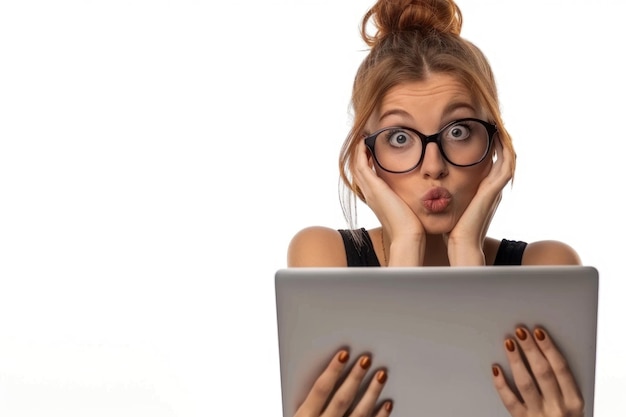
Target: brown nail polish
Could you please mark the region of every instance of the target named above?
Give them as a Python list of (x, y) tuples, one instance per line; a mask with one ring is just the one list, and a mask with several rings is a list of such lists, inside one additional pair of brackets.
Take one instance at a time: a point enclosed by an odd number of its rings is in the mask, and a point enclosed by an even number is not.
[(542, 341), (544, 340), (546, 336), (544, 332), (540, 329), (538, 328), (534, 330), (534, 333), (537, 340)]
[(387, 412), (391, 412), (393, 408), (393, 403), (389, 401), (385, 403), (384, 407)]
[(521, 340), (526, 340), (527, 336), (527, 334), (525, 330), (523, 328), (519, 327), (518, 327), (515, 332), (517, 337)]
[(371, 364), (371, 360), (369, 356), (363, 356), (360, 361), (359, 363), (360, 365), (363, 369), (367, 369), (369, 368)]
[(346, 351), (344, 350), (340, 352), (338, 356), (338, 359), (340, 363), (345, 363), (347, 362), (349, 358), (349, 353)]
[(514, 352), (515, 350), (515, 342), (511, 339), (506, 339), (505, 344), (506, 349), (510, 352)]
[(387, 378), (387, 373), (383, 370), (381, 370), (377, 372), (376, 377), (377, 381), (382, 384), (383, 384), (386, 382)]
[(496, 366), (492, 366), (492, 372), (494, 377), (497, 377), (499, 374), (499, 370)]

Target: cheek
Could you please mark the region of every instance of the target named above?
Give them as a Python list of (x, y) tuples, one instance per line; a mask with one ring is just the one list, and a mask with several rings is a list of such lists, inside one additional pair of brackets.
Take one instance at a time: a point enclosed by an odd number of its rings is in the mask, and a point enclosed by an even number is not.
[(421, 182), (411, 175), (409, 174), (393, 174), (385, 171), (375, 165), (375, 171), (378, 177), (384, 181), (394, 193), (398, 195), (403, 201), (409, 205), (413, 205), (414, 201), (416, 200), (419, 193), (419, 187)]
[(490, 157), (489, 159), (478, 165), (474, 167), (464, 168), (468, 171), (466, 171), (463, 176), (465, 179), (464, 183), (460, 190), (464, 196), (469, 196), (469, 201), (475, 195), (481, 182), (486, 178), (490, 171), (493, 163)]
[[(456, 206), (461, 212), (465, 210), (477, 192), (479, 185), (489, 173), (493, 164), (492, 158), (488, 158), (480, 164), (473, 167), (461, 168), (450, 167), (448, 177), (444, 184), (447, 187), (455, 194)], [(412, 207), (420, 207), (420, 192), (426, 192), (423, 186), (423, 181), (411, 175), (399, 175), (386, 172), (374, 163), (374, 168), (377, 175), (380, 178), (407, 204)]]
[(477, 181), (479, 184), (489, 173), (493, 165), (493, 159), (494, 158), (490, 157), (477, 166), (478, 170), (477, 171), (476, 176), (478, 180)]
[[(377, 176), (383, 180), (389, 186), (393, 189), (394, 189), (394, 183), (397, 182), (397, 176), (398, 175), (389, 173), (380, 168), (375, 162), (373, 166), (375, 172)], [(396, 178), (393, 177), (395, 176)], [(393, 180), (395, 179), (396, 181)]]

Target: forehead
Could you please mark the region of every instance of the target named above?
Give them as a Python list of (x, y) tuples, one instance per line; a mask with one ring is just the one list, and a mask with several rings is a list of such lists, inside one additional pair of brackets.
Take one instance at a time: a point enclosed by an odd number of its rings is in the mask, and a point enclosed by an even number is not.
[(371, 121), (376, 124), (382, 123), (388, 118), (400, 121), (413, 121), (425, 128), (438, 126), (446, 119), (458, 117), (476, 117), (480, 116), (476, 100), (472, 97), (468, 88), (453, 75), (445, 74), (431, 74), (424, 80), (402, 83), (390, 89), (384, 96)]

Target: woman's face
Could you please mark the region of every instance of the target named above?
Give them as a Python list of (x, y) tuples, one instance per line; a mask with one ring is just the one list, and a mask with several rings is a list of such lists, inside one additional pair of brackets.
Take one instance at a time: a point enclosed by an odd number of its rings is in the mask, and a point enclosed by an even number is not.
[[(377, 173), (410, 207), (419, 219), (428, 234), (450, 233), (476, 193), (480, 183), (487, 175), (492, 165), (492, 158), (487, 157), (479, 164), (468, 167), (457, 167), (446, 161), (440, 152), (436, 143), (428, 143), (422, 162), (413, 170), (407, 173), (397, 174), (384, 171), (374, 162), (374, 167)], [(485, 120), (486, 116), (474, 103), (466, 87), (453, 76), (446, 74), (431, 74), (426, 80), (401, 84), (393, 88), (387, 93), (378, 109), (368, 121), (367, 128), (370, 133), (386, 127), (399, 126), (412, 128), (426, 135), (433, 135), (450, 122), (464, 118), (477, 118)]]

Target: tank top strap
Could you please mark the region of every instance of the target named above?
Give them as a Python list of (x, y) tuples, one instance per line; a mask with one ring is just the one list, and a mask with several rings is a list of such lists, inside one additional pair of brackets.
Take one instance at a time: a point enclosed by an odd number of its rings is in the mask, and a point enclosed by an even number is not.
[(521, 265), (524, 251), (528, 243), (521, 241), (514, 241), (510, 240), (502, 239), (498, 249), (494, 263), (494, 265)]

